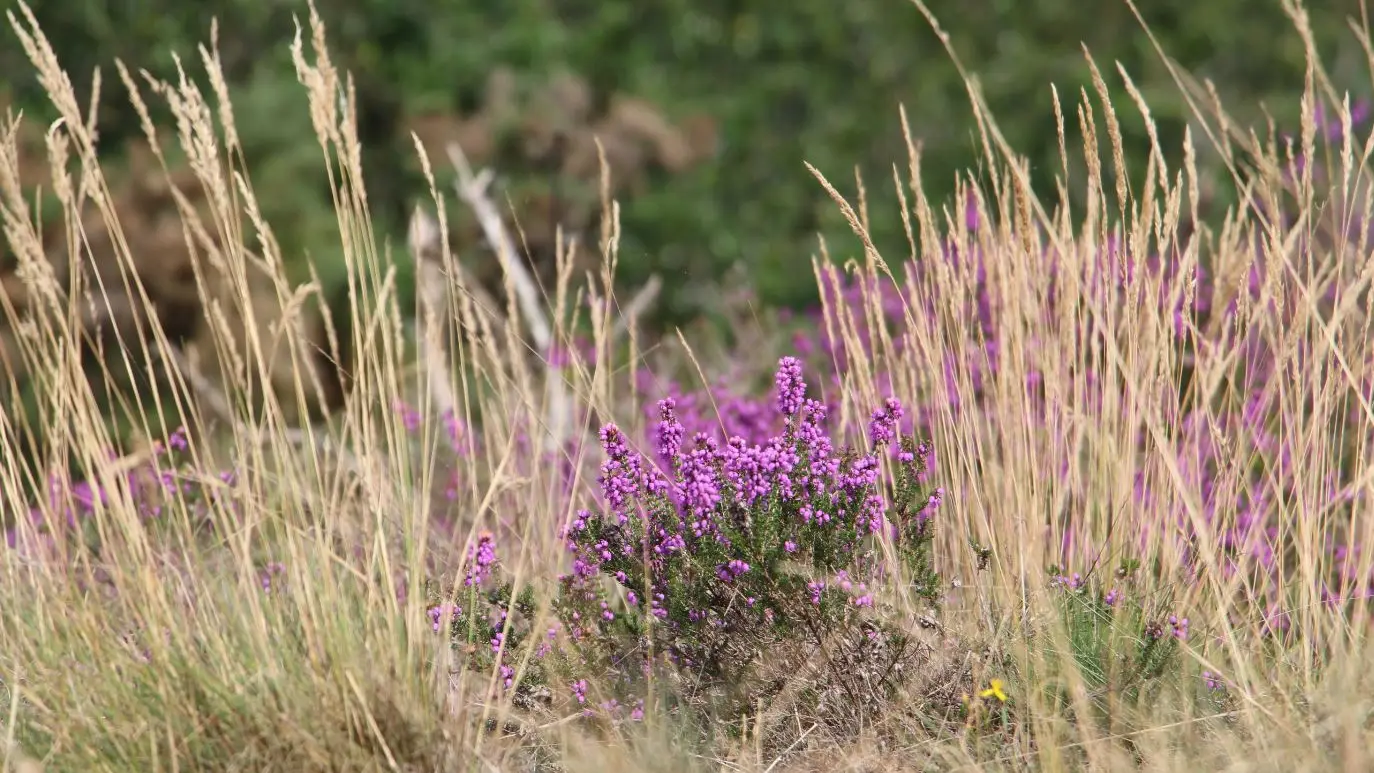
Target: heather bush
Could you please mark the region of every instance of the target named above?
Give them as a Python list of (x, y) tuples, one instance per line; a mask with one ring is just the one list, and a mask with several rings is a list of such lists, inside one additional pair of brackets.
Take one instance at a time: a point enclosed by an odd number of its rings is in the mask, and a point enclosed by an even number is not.
[[(537, 612), (534, 588), (528, 585), (517, 590), (510, 580), (503, 580), (496, 574), (499, 568), (494, 537), (485, 533), (468, 549), (463, 564), (461, 584), (455, 589), (444, 587), (438, 582), (428, 582), (426, 614), (434, 633), (445, 635), (457, 652), (460, 667), (478, 674), (494, 675), (499, 690), (512, 692), (518, 705), (528, 707), (535, 698), (547, 695), (547, 675), (543, 660), (551, 645), (547, 640), (540, 644), (536, 657), (522, 664), (518, 656), (528, 648), (530, 638), (540, 635), (529, 627)], [(517, 665), (522, 668), (517, 688)]]
[[(494, 543), (488, 534), (469, 550), (458, 591), (427, 608), (435, 631), (446, 630), (472, 670), (499, 673), (499, 686), (526, 706), (560, 680), (586, 714), (611, 714), (628, 705), (641, 715), (655, 674), (691, 683), (686, 702), (699, 721), (738, 717), (787, 686), (785, 675), (811, 667), (802, 698), (834, 722), (860, 722), (884, 708), (908, 675), (914, 652), (901, 611), (915, 602), (937, 605), (941, 590), (930, 549), (942, 492), (926, 482), (929, 445), (898, 434), (901, 402), (890, 398), (871, 415), (866, 453), (836, 445), (824, 406), (807, 396), (799, 359), (788, 357), (779, 362), (773, 407), (782, 431), (759, 444), (736, 435), (719, 444), (703, 431), (689, 439), (671, 397), (660, 401), (653, 456), (641, 455), (614, 423), (601, 428), (600, 504), (595, 510), (579, 509), (564, 533), (572, 570), (559, 580), (556, 623), (542, 637), (527, 624), (512, 629), (505, 624), (512, 612), (532, 621), (536, 611), (529, 588), (516, 598), (509, 579), (493, 583)], [(532, 635), (538, 640), (524, 669), (503, 659), (521, 651)], [(884, 464), (892, 470), (891, 484), (885, 483)]]
[(92, 465), (88, 476), (74, 476), (66, 469), (47, 474), (46, 494), (6, 526), (6, 545), (22, 554), (47, 555), (81, 546), (98, 557), (104, 550), (102, 544), (108, 533), (98, 528), (97, 509), (111, 509), (127, 501), (144, 527), (151, 532), (166, 532), (182, 522), (194, 533), (203, 533), (214, 526), (217, 508), (234, 515), (236, 474), (232, 469), (215, 472), (206, 471), (190, 454), (186, 429), (177, 427), (164, 442), (154, 442), (147, 452), (124, 458), (110, 450), (108, 459), (122, 463), (119, 473), (103, 483)]

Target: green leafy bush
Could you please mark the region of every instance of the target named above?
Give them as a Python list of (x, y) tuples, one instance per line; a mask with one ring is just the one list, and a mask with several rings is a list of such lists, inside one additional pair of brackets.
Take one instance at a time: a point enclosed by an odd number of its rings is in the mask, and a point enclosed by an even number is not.
[[(466, 115), (478, 108), (490, 72), (502, 66), (535, 80), (566, 71), (586, 80), (598, 112), (615, 93), (647, 100), (671, 120), (704, 113), (716, 121), (717, 155), (687, 171), (655, 172), (649, 185), (623, 202), (622, 279), (634, 286), (654, 271), (673, 278), (657, 312), (667, 322), (710, 311), (710, 295), (694, 289), (717, 279), (733, 264), (743, 264), (765, 303), (800, 304), (814, 298), (810, 272), (796, 270), (814, 250), (818, 231), (840, 252), (851, 241), (848, 226), (801, 165), (804, 158), (834, 180), (851, 179), (855, 162), (868, 181), (872, 232), (880, 246), (905, 249), (890, 179), (890, 160), (905, 155), (895, 113), (902, 104), (924, 149), (922, 182), (937, 201), (948, 193), (957, 172), (977, 163), (981, 155), (964, 84), (930, 26), (914, 6), (902, 0), (839, 4), (813, 0), (783, 3), (668, 0), (550, 3), (533, 0), (483, 5), (320, 1), (335, 58), (355, 76), (373, 210), (385, 235), (399, 236), (411, 198), (424, 193), (407, 130), (413, 117), (435, 111)], [(174, 9), (162, 2), (104, 7), (36, 0), (34, 10), (85, 95), (92, 68), (117, 58), (167, 77), (175, 55), (191, 62), (215, 15), (226, 74), (246, 99), (237, 111), (259, 173), (297, 185), (259, 185), (280, 199), (269, 209), (298, 239), (285, 241), (297, 256), (334, 259), (322, 246), (332, 221), (325, 189), (297, 175), (314, 147), (308, 125), (283, 95), (297, 88), (287, 54), (292, 14), (305, 14), (306, 5), (230, 0)], [(930, 1), (963, 61), (975, 63), (984, 95), (1010, 144), (1031, 159), (1034, 184), (1051, 194), (1060, 166), (1050, 84), (1071, 105), (1080, 88), (1092, 89), (1081, 45), (1087, 45), (1103, 69), (1117, 109), (1132, 104), (1110, 63), (1120, 62), (1149, 102), (1166, 152), (1176, 152), (1188, 118), (1186, 102), (1126, 3), (1105, 3), (1084, 14), (1081, 2)], [(1212, 79), (1239, 119), (1262, 119), (1261, 103), (1280, 116), (1293, 116), (1305, 69), (1302, 45), (1280, 5), (1227, 0), (1202, 4), (1165, 0), (1142, 4), (1142, 14), (1166, 52), (1196, 77)], [(1350, 74), (1363, 58), (1338, 9), (1313, 9), (1310, 21), (1318, 46), (1334, 55), (1337, 88), (1364, 89)], [(114, 148), (137, 133), (132, 113), (108, 76), (102, 119), (104, 141)], [(1149, 146), (1143, 124), (1128, 107), (1120, 115), (1128, 167), (1141, 171)], [(516, 190), (549, 188), (548, 170), (533, 160), (497, 169)], [(12, 99), (39, 114), (44, 101), (37, 82), (15, 81)], [(6, 46), (0, 58), (6, 73), (27, 69), (18, 46)]]

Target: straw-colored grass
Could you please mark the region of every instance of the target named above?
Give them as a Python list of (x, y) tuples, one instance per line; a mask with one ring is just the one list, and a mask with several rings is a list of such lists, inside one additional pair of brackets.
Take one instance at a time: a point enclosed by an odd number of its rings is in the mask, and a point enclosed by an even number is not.
[[(175, 406), (195, 429), (180, 472), (193, 484), (159, 496), (160, 516), (145, 517), (129, 468), (166, 465), (165, 457), (110, 456), (113, 445), (89, 379), (112, 378), (83, 368), (79, 305), (90, 302), (56, 282), (34, 225), (28, 192), (17, 188), (13, 137), (0, 154), (0, 200), (7, 240), (33, 300), (23, 315), (6, 303), (51, 449), (33, 459), (16, 415), (0, 416), (0, 493), (18, 546), (0, 554), (0, 685), (5, 769), (66, 771), (919, 770), (1370, 770), (1374, 687), (1366, 603), (1332, 607), (1319, 595), (1331, 568), (1326, 535), (1374, 545), (1369, 493), (1371, 339), (1367, 285), (1374, 273), (1366, 238), (1325, 237), (1323, 229), (1371, 216), (1364, 192), (1374, 139), (1337, 149), (1331, 183), (1282, 177), (1283, 154), (1229, 123), (1204, 89), (1179, 76), (1209, 136), (1189, 136), (1179, 168), (1156, 146), (1144, 181), (1122, 176), (1119, 119), (1104, 94), (1055, 95), (1065, 159), (1059, 202), (1039, 201), (968, 80), (991, 183), (976, 195), (982, 225), (972, 232), (957, 209), (922, 195), (917, 148), (893, 172), (912, 242), (901, 254), (885, 254), (865, 237), (863, 193), (852, 203), (817, 172), (863, 244), (854, 274), (902, 288), (902, 318), (884, 317), (876, 290), (858, 307), (827, 307), (824, 325), (851, 355), (835, 383), (842, 434), (854, 439), (889, 390), (909, 405), (924, 405), (946, 500), (939, 516), (937, 560), (952, 589), (938, 611), (891, 593), (906, 620), (926, 619), (919, 671), (875, 720), (844, 734), (786, 703), (790, 688), (729, 731), (689, 722), (672, 701), (649, 702), (642, 722), (582, 721), (565, 684), (553, 683), (549, 702), (525, 707), (494, 687), (500, 676), (469, 671), (426, 618), (431, 593), (455, 583), (478, 532), (496, 532), (506, 574), (535, 593), (534, 631), (547, 627), (565, 550), (558, 530), (595, 496), (597, 422), (640, 429), (645, 400), (627, 376), (644, 349), (612, 296), (618, 228), (610, 201), (599, 242), (605, 271), (533, 293), (512, 266), (504, 305), (469, 284), (448, 250), (442, 191), (416, 217), (409, 247), (420, 264), (421, 308), (407, 327), (367, 211), (347, 79), (331, 66), (315, 14), (292, 50), (331, 181), (350, 282), (354, 368), (347, 408), (320, 425), (289, 427), (279, 394), (260, 388), (281, 351), (294, 352), (296, 400), (315, 390), (298, 329), (211, 314), (219, 351), (199, 364), (153, 328), (120, 367), (150, 369), (169, 389), (127, 399), (150, 439), (172, 430), (147, 419)], [(234, 133), (229, 92), (210, 49), (173, 84), (118, 68), (119, 81), (146, 117), (153, 102), (176, 117), (177, 139), (211, 204), (208, 219), (187, 210), (187, 238), (208, 281), (231, 286), (230, 302), (250, 309), (248, 272), (266, 272), (282, 309), (299, 310), (314, 288), (290, 288)], [(1228, 423), (1244, 333), (1254, 332), (1277, 353), (1279, 375), (1247, 388), (1273, 400), (1297, 489), (1271, 499), (1268, 515), (1284, 544), (1278, 590), (1224, 566), (1214, 537), (1239, 517), (1237, 495), (1262, 451), (1251, 430)], [(1119, 656), (1140, 644), (1137, 628), (1097, 628), (1045, 581), (1049, 563), (1106, 576), (1125, 555), (1145, 558), (1135, 589), (1143, 621), (1177, 611), (1193, 628), (1161, 677), (1127, 690)], [(63, 120), (47, 133), (54, 188), (78, 245), (82, 212), (94, 206), (118, 234), (89, 118), (24, 4), (9, 18)], [(1177, 330), (1168, 298), (1192, 299), (1188, 280), (1147, 273), (1106, 293), (1090, 282), (1112, 237), (1140, 256), (1155, 251), (1207, 268), (1234, 296), (1258, 249), (1271, 269), (1260, 302), (1242, 303), (1234, 322)], [(65, 459), (110, 495), (93, 506), (81, 539), (46, 539), (25, 515)], [(1185, 232), (1199, 206), (1198, 146), (1211, 145), (1248, 199), (1296, 214), (1284, 222), (1253, 207)], [(1189, 409), (1231, 458), (1211, 484), (1224, 494), (1207, 522), (1203, 494), (1173, 442)], [(1001, 361), (993, 376), (974, 324), (972, 267), (943, 260), (946, 239), (963, 254), (983, 251)], [(443, 411), (452, 410), (480, 437), (482, 452), (451, 459), (465, 485), (443, 502)], [(576, 326), (593, 330), (594, 352), (556, 368), (547, 362)], [(462, 204), (481, 209), (485, 182), (456, 155)], [(701, 369), (686, 338), (654, 344), (677, 355), (688, 377)], [(419, 434), (408, 433), (393, 405), (403, 397), (422, 406)], [(1069, 180), (1069, 145), (1082, 135), (1087, 179)], [(1346, 480), (1351, 506), (1330, 508), (1323, 481)], [(1202, 668), (1226, 675), (1224, 698), (1197, 686)], [(1292, 624), (1276, 636), (1260, 612), (1279, 604)], [(1309, 97), (1335, 98), (1314, 57)], [(130, 272), (124, 288), (85, 287), (90, 296), (140, 293)], [(1306, 118), (1297, 146), (1314, 159), (1316, 130)], [(841, 280), (828, 257), (814, 262), (819, 283)], [(36, 501), (50, 524), (67, 502)], [(1081, 186), (1087, 209), (1071, 211), (1070, 185)], [(1133, 496), (1139, 479), (1154, 495), (1147, 506)], [(1355, 558), (1362, 577), (1374, 561), (1367, 550)], [(1191, 555), (1177, 537), (1195, 527)], [(1076, 548), (1060, 552), (1068, 528)]]

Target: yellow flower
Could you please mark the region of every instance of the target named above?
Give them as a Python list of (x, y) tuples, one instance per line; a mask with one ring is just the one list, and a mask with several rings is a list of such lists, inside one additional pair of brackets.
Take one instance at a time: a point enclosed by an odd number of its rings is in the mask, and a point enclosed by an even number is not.
[(1007, 694), (1003, 691), (1003, 682), (999, 679), (991, 679), (989, 688), (980, 692), (980, 697), (985, 698), (989, 698), (994, 697), (1001, 702), (1006, 702), (1008, 698)]

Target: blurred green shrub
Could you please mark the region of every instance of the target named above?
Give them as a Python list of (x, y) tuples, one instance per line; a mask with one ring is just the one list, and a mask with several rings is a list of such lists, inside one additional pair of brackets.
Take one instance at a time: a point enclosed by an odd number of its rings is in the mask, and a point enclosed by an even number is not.
[[(598, 101), (617, 91), (652, 101), (671, 119), (704, 112), (718, 121), (719, 151), (711, 162), (653, 180), (648, 191), (623, 202), (622, 278), (633, 285), (655, 270), (670, 279), (660, 309), (664, 322), (679, 322), (704, 310), (700, 287), (738, 263), (747, 268), (764, 301), (792, 305), (808, 302), (815, 291), (807, 262), (822, 232), (836, 252), (851, 254), (855, 243), (835, 208), (801, 165), (809, 160), (845, 192), (852, 192), (855, 165), (864, 173), (878, 246), (904, 255), (905, 247), (891, 183), (893, 163), (906, 167), (896, 108), (904, 103), (924, 150), (924, 183), (935, 196), (950, 193), (956, 172), (977, 164), (978, 150), (964, 85), (944, 50), (916, 8), (903, 0), (756, 0), (513, 0), (497, 3), (422, 3), (415, 0), (319, 0), (337, 62), (354, 73), (362, 106), (360, 130), (369, 149), (369, 190), (382, 231), (398, 239), (409, 202), (424, 194), (411, 144), (402, 130), (407, 117), (430, 111), (470, 112), (476, 108), (489, 72), (498, 65), (535, 77), (567, 69), (588, 80)], [(214, 0), (189, 6), (165, 2), (94, 4), (33, 0), (32, 7), (84, 95), (92, 68), (117, 58), (170, 77), (174, 52), (196, 73), (195, 43), (208, 38), (210, 16), (216, 16), (225, 66), (241, 100), (237, 113), (265, 202), (287, 248), (328, 261), (332, 217), (302, 96), (288, 62), (293, 14), (305, 14), (305, 3), (280, 0)], [(1187, 122), (1186, 104), (1124, 1), (928, 0), (966, 64), (979, 74), (987, 98), (1011, 144), (1031, 158), (1037, 186), (1050, 194), (1059, 165), (1050, 83), (1070, 110), (1088, 81), (1080, 41), (1090, 48), (1117, 94), (1128, 154), (1140, 166), (1149, 146), (1113, 66), (1119, 60), (1148, 98), (1166, 149), (1177, 147)], [(1259, 118), (1262, 102), (1279, 116), (1293, 117), (1304, 69), (1303, 47), (1278, 2), (1153, 0), (1139, 5), (1169, 54), (1198, 76), (1212, 78), (1241, 118)], [(1342, 14), (1359, 12), (1348, 2), (1313, 10), (1312, 25), (1342, 87), (1359, 90), (1348, 74), (1362, 59)], [(107, 76), (103, 113), (104, 140), (115, 145), (138, 131), (120, 86)], [(35, 80), (12, 75), (30, 71), (17, 44), (0, 49), (15, 101), (41, 114), (42, 97)], [(538, 179), (538, 169), (501, 168), (513, 183)]]

